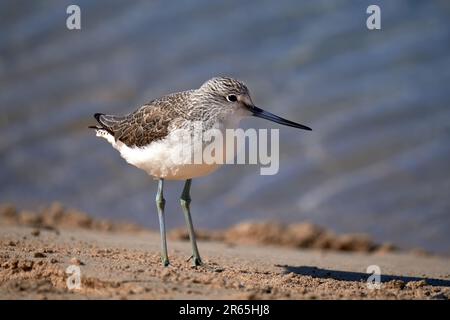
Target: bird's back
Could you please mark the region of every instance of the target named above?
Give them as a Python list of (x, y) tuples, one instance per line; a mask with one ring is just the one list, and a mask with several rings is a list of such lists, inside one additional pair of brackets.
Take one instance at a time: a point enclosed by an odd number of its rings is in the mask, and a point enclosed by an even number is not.
[(188, 117), (189, 103), (189, 96), (192, 91), (183, 91), (185, 92), (174, 93), (152, 101), (142, 106), (134, 112), (124, 116), (108, 115), (97, 112), (94, 116), (101, 127), (92, 127), (98, 129), (105, 130), (114, 137), (115, 141), (120, 141), (130, 147), (142, 147), (148, 145), (152, 142), (162, 139), (168, 135), (170, 124), (180, 119), (185, 119)]

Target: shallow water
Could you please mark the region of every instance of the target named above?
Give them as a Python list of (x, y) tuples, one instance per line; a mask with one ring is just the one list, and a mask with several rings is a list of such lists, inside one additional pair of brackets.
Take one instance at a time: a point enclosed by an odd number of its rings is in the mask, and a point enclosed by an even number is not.
[[(127, 165), (112, 148), (86, 128), (93, 120), (93, 112), (128, 113), (143, 103), (167, 93), (196, 87), (214, 75), (230, 75), (246, 81), (255, 103), (274, 113), (311, 126), (315, 131), (305, 132), (285, 127), (280, 130), (280, 173), (274, 176), (259, 176), (259, 166), (225, 166), (213, 175), (194, 181), (192, 193), (194, 222), (197, 227), (223, 227), (247, 219), (277, 219), (285, 222), (307, 220), (329, 227), (338, 232), (365, 232), (382, 241), (390, 241), (405, 247), (420, 247), (450, 254), (450, 173), (449, 168), (450, 138), (450, 4), (445, 1), (378, 1), (382, 10), (382, 31), (368, 31), (365, 26), (367, 1), (198, 1), (188, 4), (157, 1), (78, 1), (82, 11), (82, 31), (67, 31), (65, 8), (75, 1), (1, 1), (0, 7), (0, 202), (11, 201), (25, 208), (58, 200), (98, 216), (133, 220), (152, 227), (158, 227), (153, 198), (157, 184), (142, 172)], [(182, 182), (167, 182), (166, 187), (168, 226), (182, 226), (184, 221), (177, 199), (182, 187)], [(279, 128), (260, 119), (248, 119), (243, 127)]]

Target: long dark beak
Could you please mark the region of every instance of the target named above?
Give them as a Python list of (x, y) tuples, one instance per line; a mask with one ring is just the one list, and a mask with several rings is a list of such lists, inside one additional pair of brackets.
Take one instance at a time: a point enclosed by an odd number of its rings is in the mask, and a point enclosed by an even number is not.
[(306, 126), (280, 117), (264, 110), (255, 106), (247, 106), (250, 111), (252, 112), (253, 116), (261, 118), (278, 123), (284, 125), (292, 127), (310, 131), (312, 130), (311, 128)]

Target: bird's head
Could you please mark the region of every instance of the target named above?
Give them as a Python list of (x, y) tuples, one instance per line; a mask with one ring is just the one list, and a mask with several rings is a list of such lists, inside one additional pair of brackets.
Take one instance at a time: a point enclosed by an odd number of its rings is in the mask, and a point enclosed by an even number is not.
[(249, 90), (243, 82), (227, 77), (214, 77), (203, 84), (198, 90), (208, 103), (244, 116), (246, 115), (250, 115), (278, 123), (284, 125), (306, 130), (311, 130), (311, 128), (280, 117), (255, 106), (250, 96)]

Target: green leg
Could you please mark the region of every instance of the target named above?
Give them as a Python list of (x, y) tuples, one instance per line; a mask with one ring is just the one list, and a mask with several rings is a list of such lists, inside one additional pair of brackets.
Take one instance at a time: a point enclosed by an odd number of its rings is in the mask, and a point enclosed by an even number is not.
[(185, 218), (192, 247), (193, 257), (192, 255), (193, 261), (193, 265), (196, 266), (201, 265), (202, 263), (199, 252), (197, 246), (195, 234), (190, 213), (190, 204), (191, 200), (190, 195), (191, 179), (187, 179), (185, 183), (182, 194), (180, 198), (180, 202), (184, 213)]
[(158, 184), (158, 189), (156, 197), (156, 202), (158, 213), (160, 227), (161, 245), (161, 256), (162, 262), (164, 266), (168, 266), (169, 265), (169, 261), (167, 251), (166, 233), (165, 226), (165, 219), (164, 214), (165, 200), (163, 196), (163, 193), (164, 179), (160, 178)]

